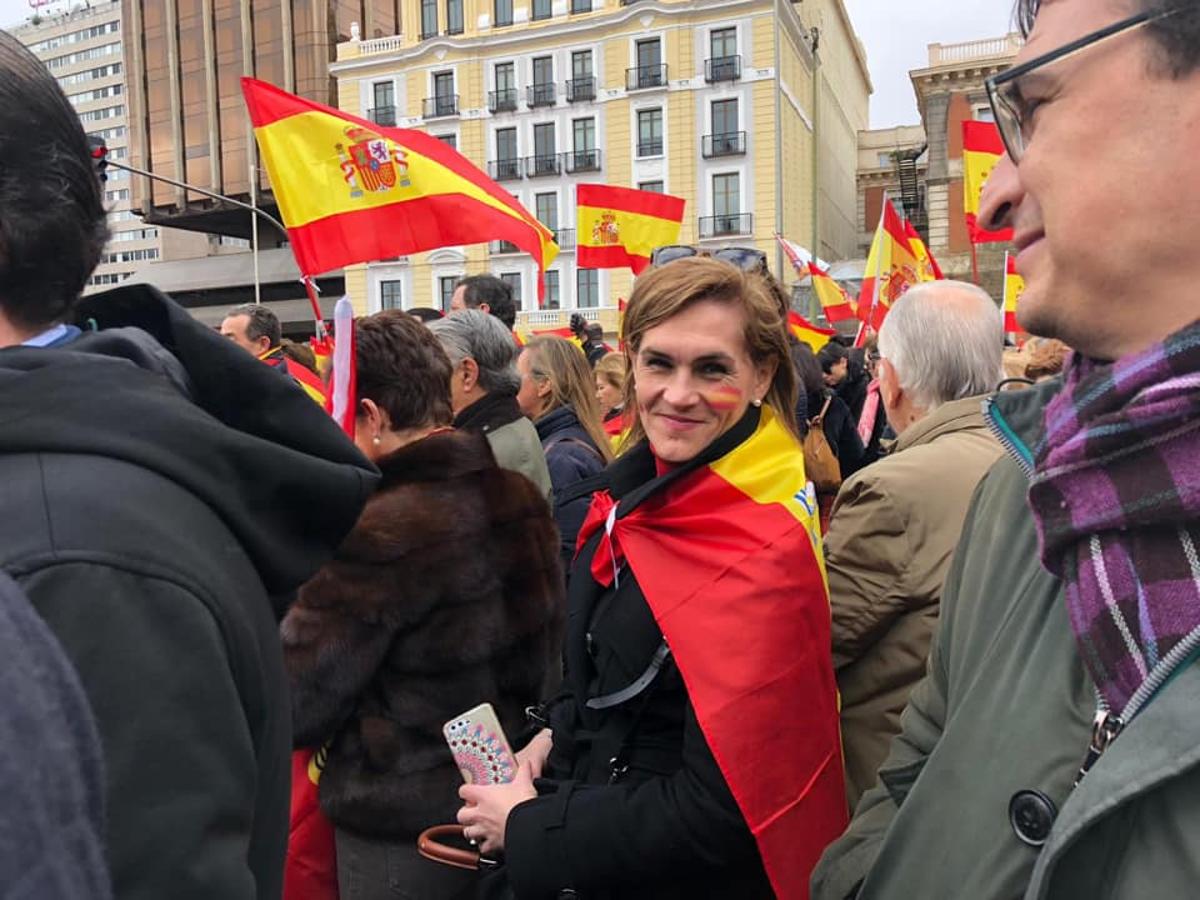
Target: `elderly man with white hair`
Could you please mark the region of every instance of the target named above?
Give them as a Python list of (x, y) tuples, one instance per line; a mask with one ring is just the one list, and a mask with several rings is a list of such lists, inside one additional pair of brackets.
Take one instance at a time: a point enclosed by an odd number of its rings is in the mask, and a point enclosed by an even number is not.
[(880, 329), (878, 374), (882, 404), (898, 439), (892, 454), (848, 478), (837, 495), (825, 544), (832, 608), (833, 658), (842, 699), (842, 723), (847, 787), (851, 808), (874, 782), (912, 688), (924, 676), (926, 659), (938, 616), (941, 589), (974, 489), (1003, 451), (984, 423), (981, 396), (993, 390), (1001, 377), (1002, 319), (996, 303), (979, 287), (954, 281), (936, 281), (913, 288), (895, 304)]
[(535, 426), (521, 413), (516, 398), (521, 382), (515, 366), (517, 349), (513, 336), (498, 318), (480, 310), (465, 309), (428, 323), (429, 328), (439, 340), (452, 365), (451, 400), (455, 428), (479, 431), (485, 435), (500, 467), (522, 474), (535, 484), (548, 502), (551, 497), (551, 481), (544, 454)]

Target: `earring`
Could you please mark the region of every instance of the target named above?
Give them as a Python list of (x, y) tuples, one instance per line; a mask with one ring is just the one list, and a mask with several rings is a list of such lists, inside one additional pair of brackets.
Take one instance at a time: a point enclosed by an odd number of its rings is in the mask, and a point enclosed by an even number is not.
[(760, 399), (755, 399), (752, 401), (752, 405), (757, 408), (762, 406), (762, 400)]
[(373, 437), (372, 441), (373, 445), (378, 446), (381, 444), (381, 438), (378, 434)]

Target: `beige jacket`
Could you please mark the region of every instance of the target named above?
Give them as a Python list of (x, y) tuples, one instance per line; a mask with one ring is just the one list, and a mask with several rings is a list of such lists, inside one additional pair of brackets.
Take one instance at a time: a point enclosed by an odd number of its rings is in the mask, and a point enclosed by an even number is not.
[(889, 456), (855, 474), (844, 483), (835, 502), (825, 546), (831, 598), (833, 659), (841, 697), (847, 792), (852, 810), (863, 792), (874, 784), (878, 767), (884, 760), (912, 688), (925, 674), (926, 660), (936, 623), (943, 583), (975, 488), (1003, 451), (984, 423), (981, 396), (946, 403), (904, 431)]

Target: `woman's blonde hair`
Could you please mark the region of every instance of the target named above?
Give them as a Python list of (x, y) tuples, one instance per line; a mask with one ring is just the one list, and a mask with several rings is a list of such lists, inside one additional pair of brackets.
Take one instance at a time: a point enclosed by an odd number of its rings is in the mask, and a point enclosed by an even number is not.
[(627, 370), (625, 356), (618, 352), (612, 352), (607, 354), (597, 362), (593, 371), (594, 376), (602, 379), (612, 387), (623, 392), (626, 379)]
[(638, 278), (627, 306), (623, 327), (628, 375), (625, 382), (625, 407), (632, 423), (622, 447), (632, 446), (646, 435), (637, 410), (634, 360), (646, 333), (699, 301), (714, 301), (742, 312), (745, 320), (744, 335), (749, 356), (756, 366), (775, 365), (774, 375), (764, 403), (770, 405), (788, 431), (800, 441), (795, 419), (796, 377), (790, 358), (785, 308), (781, 308), (779, 298), (762, 276), (746, 272), (730, 264), (707, 257), (691, 257), (671, 262)]
[(531, 377), (539, 381), (549, 383), (551, 390), (549, 401), (541, 416), (561, 406), (571, 406), (582, 426), (606, 461), (611, 461), (613, 457), (610, 443), (602, 427), (594, 380), (583, 351), (575, 344), (561, 337), (547, 335), (532, 338), (526, 343), (522, 353), (528, 354)]

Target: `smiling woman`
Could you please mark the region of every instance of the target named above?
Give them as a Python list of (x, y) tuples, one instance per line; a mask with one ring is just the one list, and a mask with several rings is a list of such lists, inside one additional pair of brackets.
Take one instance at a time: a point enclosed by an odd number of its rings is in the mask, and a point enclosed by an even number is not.
[(593, 501), (581, 531), (569, 586), (565, 692), (537, 713), (546, 730), (520, 754), (521, 772), (509, 786), (465, 786), (459, 820), (486, 851), (505, 850), (502, 876), (518, 898), (576, 894), (599, 900), (806, 897), (808, 877), (824, 845), (839, 833), (846, 817), (830, 646), (830, 618), (810, 493), (792, 418), (795, 388), (782, 311), (760, 279), (711, 258), (688, 258), (664, 264), (638, 279), (626, 312), (627, 402), (632, 429), (622, 456), (585, 485)]

